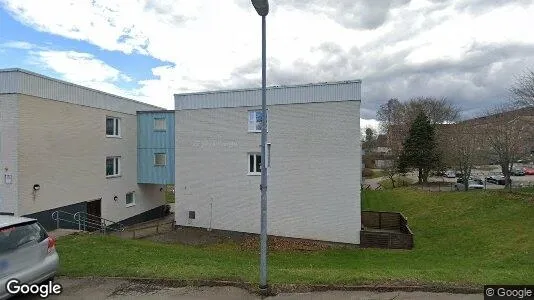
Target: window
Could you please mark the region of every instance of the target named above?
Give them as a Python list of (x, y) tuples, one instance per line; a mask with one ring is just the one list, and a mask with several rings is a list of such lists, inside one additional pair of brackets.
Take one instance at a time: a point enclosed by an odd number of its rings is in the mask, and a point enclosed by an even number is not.
[(157, 166), (165, 166), (166, 164), (166, 153), (155, 153), (154, 158), (154, 165)]
[(154, 121), (154, 130), (157, 131), (166, 131), (166, 119), (164, 118), (155, 118)]
[(134, 206), (135, 204), (135, 193), (133, 192), (128, 192), (130, 193), (126, 193), (126, 207)]
[(16, 250), (32, 246), (45, 240), (48, 236), (46, 232), (42, 226), (37, 222), (31, 222), (33, 223), (14, 224), (16, 225), (5, 227), (0, 229), (0, 255), (8, 254)]
[[(255, 110), (253, 111), (249, 111), (248, 130), (250, 132), (261, 132), (262, 127), (262, 123), (263, 117), (262, 119), (263, 114), (261, 110)], [(267, 130), (268, 128), (268, 119), (267, 121)], [(267, 112), (267, 116), (268, 118), (268, 114)]]
[(253, 153), (249, 154), (249, 170), (248, 175), (260, 175), (261, 173), (261, 154), (257, 153)]
[(109, 177), (115, 177), (120, 176), (120, 157), (107, 157), (106, 160), (106, 176)]
[(109, 137), (120, 137), (120, 118), (112, 117), (106, 117), (106, 136)]

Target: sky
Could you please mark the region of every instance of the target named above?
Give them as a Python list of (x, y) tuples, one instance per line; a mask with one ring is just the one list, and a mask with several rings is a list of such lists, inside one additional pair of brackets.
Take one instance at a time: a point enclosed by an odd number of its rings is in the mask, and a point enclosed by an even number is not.
[[(394, 97), (403, 102), (418, 96), (446, 98), (461, 109), (464, 118), (476, 116), (509, 99), (508, 90), (516, 78), (534, 67), (534, 0), (271, 0), (267, 24), (267, 85), (281, 85), (362, 79), (361, 127), (377, 127), (376, 112), (379, 106)], [(21, 68), (170, 109), (174, 108), (173, 94), (236, 88), (253, 88), (261, 86), (261, 19), (254, 10), (249, 0), (32, 0), (0, 0), (0, 68)]]

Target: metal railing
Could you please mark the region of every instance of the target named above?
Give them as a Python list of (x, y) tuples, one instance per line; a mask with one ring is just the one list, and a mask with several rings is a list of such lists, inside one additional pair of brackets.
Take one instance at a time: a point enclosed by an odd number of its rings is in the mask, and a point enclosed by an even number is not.
[(74, 214), (72, 213), (60, 210), (59, 210), (52, 212), (52, 218), (55, 222), (56, 220), (56, 228), (60, 228), (60, 223), (61, 221), (70, 223), (77, 224), (74, 219)]
[(100, 231), (104, 233), (112, 231), (124, 231), (125, 227), (123, 224), (94, 215), (89, 214), (85, 212), (80, 211), (73, 214), (69, 212), (59, 210), (52, 212), (52, 218), (56, 223), (56, 227), (60, 229), (60, 223), (61, 221), (73, 224), (78, 225), (78, 230), (82, 231), (92, 230), (96, 230)]
[(79, 230), (87, 231), (87, 228), (97, 230), (99, 230), (104, 233), (111, 231), (124, 231), (125, 226), (118, 222), (110, 220), (94, 215), (89, 214), (85, 212), (80, 211), (74, 214), (74, 220), (79, 224)]

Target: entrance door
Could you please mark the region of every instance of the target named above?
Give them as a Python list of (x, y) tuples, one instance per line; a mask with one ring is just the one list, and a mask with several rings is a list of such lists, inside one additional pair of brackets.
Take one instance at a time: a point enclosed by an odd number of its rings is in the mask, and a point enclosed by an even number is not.
[(88, 202), (87, 201), (87, 206), (86, 210), (88, 215), (87, 218), (87, 230), (89, 231), (93, 231), (101, 229), (95, 226), (99, 226), (101, 222), (100, 218), (101, 216), (101, 199), (97, 199), (99, 200), (95, 200)]

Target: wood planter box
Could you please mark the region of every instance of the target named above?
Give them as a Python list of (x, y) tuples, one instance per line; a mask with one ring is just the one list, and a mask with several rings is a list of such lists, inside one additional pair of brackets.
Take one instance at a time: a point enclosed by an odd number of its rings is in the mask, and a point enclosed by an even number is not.
[(409, 228), (407, 220), (401, 213), (397, 212), (367, 211), (362, 211), (362, 229), (360, 237), (360, 247), (377, 248), (400, 249), (412, 249), (414, 245), (413, 234)]

